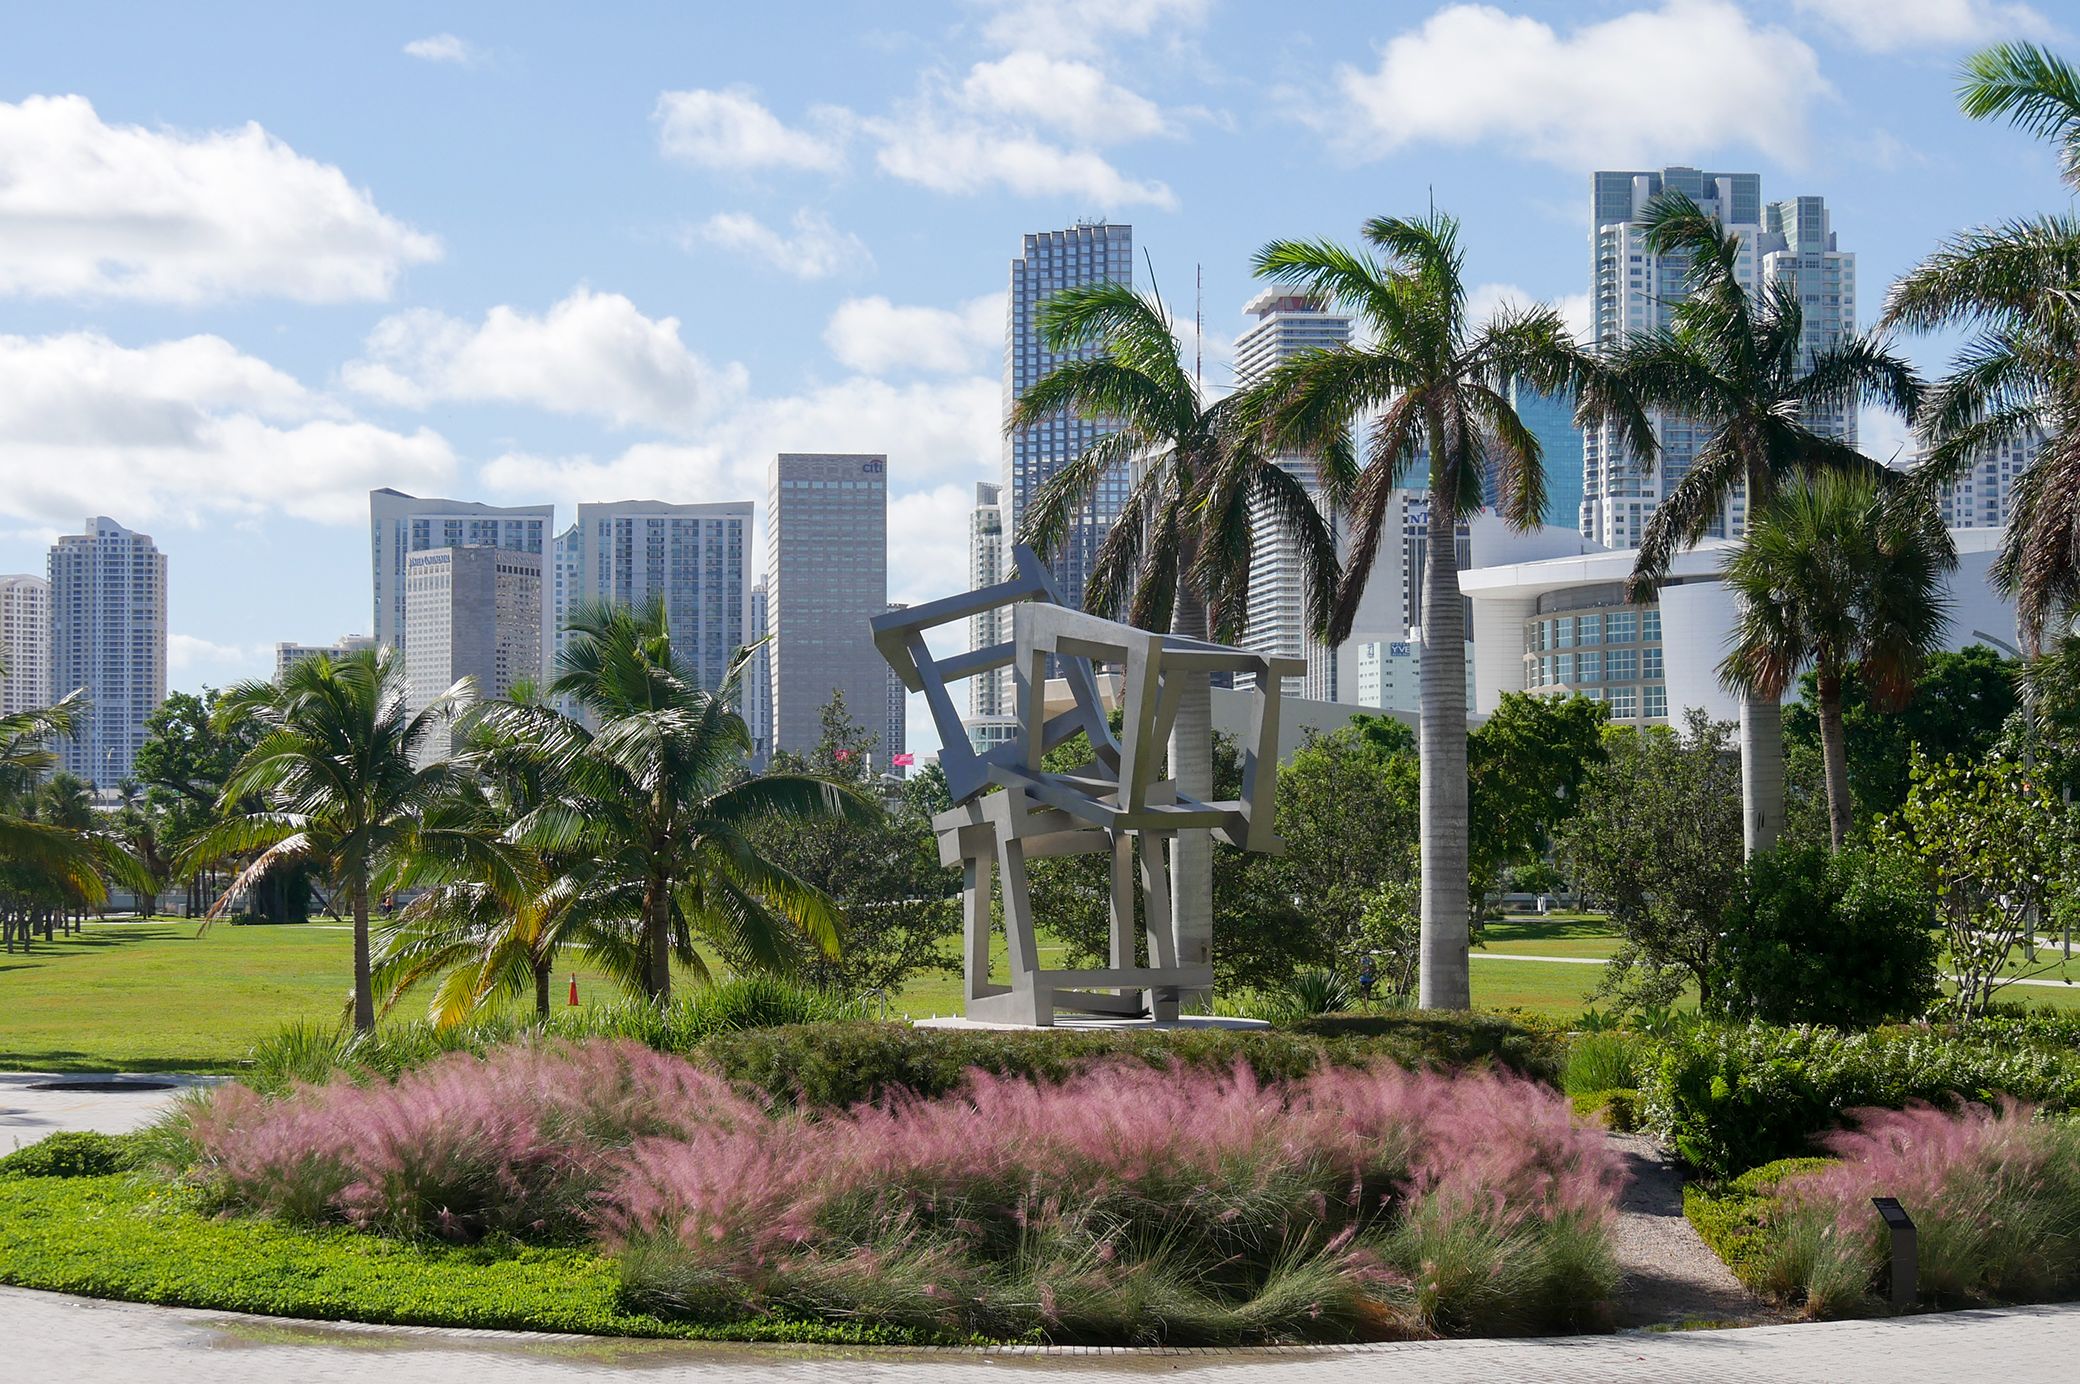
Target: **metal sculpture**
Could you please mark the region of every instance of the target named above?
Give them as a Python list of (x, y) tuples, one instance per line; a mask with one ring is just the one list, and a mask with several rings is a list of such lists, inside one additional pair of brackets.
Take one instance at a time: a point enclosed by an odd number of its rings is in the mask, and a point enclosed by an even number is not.
[[(1015, 575), (1004, 583), (874, 617), (875, 644), (908, 689), (923, 693), (941, 738), (940, 761), (955, 807), (933, 818), (943, 864), (963, 866), (965, 1007), (970, 1020), (1051, 1027), (1057, 1010), (1124, 1018), (1176, 1019), (1180, 992), (1212, 986), (1211, 964), (1179, 964), (1166, 846), (1181, 831), (1206, 831), (1237, 848), (1274, 853), (1282, 849), (1273, 824), (1279, 697), (1264, 691), (1305, 670), (1303, 660), (1260, 655), (1210, 642), (1145, 631), (1068, 608), (1030, 548), (1013, 548)], [(1238, 799), (1204, 802), (1180, 794), (1174, 780), (1158, 778), (1177, 711), (1189, 683), (1217, 673), (1253, 673), (1256, 690), (1248, 735), (1241, 748), (1242, 788)], [(1110, 966), (1089, 969), (1044, 969), (1038, 962), (1026, 866), (1029, 859), (1083, 853), (1110, 855)], [(1007, 666), (1013, 669), (1019, 730), (1015, 738), (983, 754), (971, 748), (948, 686)], [(1011, 641), (944, 658), (931, 655), (926, 631), (1012, 606)], [(989, 979), (993, 880), (1000, 881), (1010, 983)], [(1064, 774), (1042, 770), (1043, 755), (1082, 732), (1093, 749), (1094, 759)], [(1119, 667), (1122, 730), (1115, 736), (1099, 693), (1098, 668)], [(1049, 717), (1046, 674), (1051, 659), (1063, 677), (1069, 705)], [(1138, 876), (1149, 965), (1137, 965), (1135, 893)]]

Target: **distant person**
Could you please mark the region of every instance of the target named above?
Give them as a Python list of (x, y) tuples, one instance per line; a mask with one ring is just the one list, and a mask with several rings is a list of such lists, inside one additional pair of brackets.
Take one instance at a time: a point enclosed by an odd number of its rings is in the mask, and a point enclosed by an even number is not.
[(1363, 1002), (1369, 1004), (1372, 1000), (1379, 979), (1374, 955), (1367, 954), (1362, 958), (1358, 974), (1358, 982)]

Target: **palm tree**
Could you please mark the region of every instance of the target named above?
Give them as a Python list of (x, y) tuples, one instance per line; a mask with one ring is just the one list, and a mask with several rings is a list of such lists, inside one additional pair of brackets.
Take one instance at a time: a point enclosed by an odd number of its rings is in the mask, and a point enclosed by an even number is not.
[[(1026, 391), (1013, 408), (1006, 430), (1024, 430), (1066, 411), (1108, 419), (1116, 428), (1054, 475), (1020, 518), (1021, 537), (1041, 553), (1055, 553), (1106, 477), (1131, 468), (1135, 475), (1121, 512), (1099, 546), (1084, 594), (1084, 606), (1095, 614), (1194, 639), (1236, 640), (1245, 626), (1255, 511), (1269, 513), (1302, 564), (1317, 625), (1324, 623), (1336, 573), (1335, 542), (1305, 485), (1263, 452), (1241, 414), (1244, 398), (1235, 394), (1208, 405), (1190, 372), (1160, 296), (1112, 283), (1064, 288), (1044, 303), (1038, 321), (1051, 350), (1089, 354), (1061, 365)], [(1179, 832), (1173, 846), (1173, 935), (1179, 960), (1187, 964), (1210, 961), (1212, 922), (1212, 846), (1210, 832)], [(1206, 675), (1189, 676), (1172, 728), (1168, 766), (1182, 794), (1204, 801), (1213, 795), (1211, 692)]]
[(841, 785), (801, 774), (770, 774), (733, 782), (752, 740), (734, 704), (753, 649), (740, 650), (717, 689), (700, 689), (675, 657), (662, 600), (641, 610), (598, 603), (575, 612), (550, 695), (573, 698), (599, 729), (539, 708), (493, 703), (480, 716), (491, 732), (535, 736), (559, 788), (516, 823), (510, 839), (537, 851), (587, 856), (582, 874), (567, 872), (557, 883), (574, 895), (566, 906), (587, 923), (591, 957), (656, 1003), (669, 1000), (674, 960), (706, 976), (696, 939), (706, 942), (734, 965), (785, 970), (805, 945), (836, 952), (842, 919), (827, 894), (762, 857), (747, 833), (753, 823), (772, 816), (873, 822), (877, 808)]
[[(1789, 285), (1773, 281), (1751, 294), (1738, 271), (1743, 242), (1681, 193), (1664, 193), (1647, 210), (1644, 243), (1656, 255), (1687, 259), (1686, 294), (1672, 309), (1670, 326), (1632, 336), (1619, 350), (1615, 365), (1643, 405), (1688, 417), (1708, 433), (1689, 470), (1664, 495), (1643, 532), (1632, 581), (1633, 599), (1647, 599), (1665, 578), (1676, 553), (1697, 543), (1724, 522), (1730, 501), (1744, 491), (1750, 514), (1766, 508), (1785, 479), (1833, 469), (1877, 475), (1883, 469), (1850, 445), (1816, 431), (1805, 419), (1820, 409), (1872, 400), (1910, 417), (1920, 401), (1921, 385), (1911, 366), (1871, 337), (1851, 336), (1815, 352), (1804, 347), (1802, 304)], [(1744, 844), (1749, 854), (1772, 845), (1781, 830), (1784, 812), (1781, 706), (1775, 698), (1748, 695), (1740, 709)]]
[[(2001, 443), (2039, 435), (2042, 445), (2013, 487), (2013, 505), (1994, 575), (2017, 599), (2018, 626), (2027, 652), (2040, 650), (2046, 623), (2080, 601), (2080, 218), (2069, 212), (2014, 220), (1957, 234), (1892, 287), (1880, 326), (1922, 331), (1961, 326), (1971, 333), (1954, 361), (1954, 372), (1933, 390), (1917, 423), (1929, 446), (1917, 473), (1933, 484), (1954, 479)], [(2001, 117), (2057, 145), (2066, 184), (2080, 192), (2080, 70), (2035, 45), (2017, 43), (1990, 48), (1967, 61), (1960, 95), (1964, 112), (1977, 119)]]
[[(312, 862), (348, 893), (352, 902), (354, 935), (353, 1025), (369, 1031), (375, 1023), (369, 935), (369, 897), (397, 872), (421, 815), (451, 792), (459, 771), (438, 754), (441, 733), (474, 696), (466, 679), (415, 711), (408, 705), (401, 664), (395, 651), (385, 648), (334, 659), (321, 656), (296, 664), (276, 682), (248, 682), (224, 692), (217, 715), (226, 721), (250, 717), (260, 732), (224, 783), (218, 800), (222, 819), (203, 830), (189, 848), (190, 859), (209, 860), (235, 853), (255, 853), (207, 915), (219, 917), (236, 893), (255, 888), (271, 872), (294, 861)], [(248, 797), (263, 803), (258, 811), (239, 810)]]
[[(1426, 466), (1429, 501), (1423, 604), (1424, 648), (1420, 674), (1421, 1002), (1425, 1007), (1468, 1008), (1468, 781), (1463, 609), (1458, 588), (1457, 529), (1482, 503), (1483, 478), (1492, 473), (1504, 517), (1521, 529), (1539, 523), (1545, 496), (1541, 448), (1508, 401), (1513, 378), (1545, 393), (1571, 393), (1582, 419), (1608, 419), (1644, 454), (1655, 445), (1643, 415), (1625, 403), (1608, 371), (1573, 341), (1557, 312), (1545, 307), (1503, 309), (1482, 324), (1469, 323), (1458, 223), (1435, 212), (1424, 219), (1378, 218), (1366, 223), (1361, 250), (1323, 242), (1276, 241), (1257, 252), (1256, 272), (1355, 314), (1365, 343), (1307, 353), (1281, 365), (1257, 392), (1253, 407), (1266, 421), (1271, 446), (1313, 454), (1325, 493), (1352, 524), (1352, 540), (1325, 631), (1332, 643), (1348, 638), (1383, 539), (1391, 493), (1418, 464)], [(1361, 470), (1352, 432), (1365, 428)]]
[(1944, 589), (1944, 574), (1956, 564), (1954, 545), (1931, 504), (1908, 507), (1883, 494), (1873, 477), (1830, 471), (1780, 489), (1767, 508), (1755, 515), (1745, 538), (1725, 567), (1725, 582), (1740, 597), (1731, 650), (1720, 669), (1727, 687), (1749, 698), (1777, 703), (1807, 665), (1815, 674), (1831, 841), (1839, 850), (1852, 826), (1843, 713), (1843, 680), (1854, 669), (1881, 710), (1904, 706), (1926, 661), (1942, 644), (1950, 604)]
[(90, 835), (70, 824), (50, 822), (40, 808), (39, 778), (60, 762), (50, 742), (72, 736), (88, 705), (82, 693), (76, 691), (51, 706), (0, 716), (0, 856), (24, 877), (90, 906), (107, 897), (102, 874), (108, 855)]

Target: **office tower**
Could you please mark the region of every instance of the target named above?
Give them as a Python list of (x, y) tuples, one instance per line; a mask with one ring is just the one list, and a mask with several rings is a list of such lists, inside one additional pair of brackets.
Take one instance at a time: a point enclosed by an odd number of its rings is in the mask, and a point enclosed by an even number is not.
[[(981, 590), (1007, 579), (1009, 560), (1000, 485), (978, 481), (969, 527), (969, 590)], [(971, 719), (1004, 716), (1010, 704), (1010, 670), (999, 668), (967, 680)], [(972, 651), (994, 646), (1010, 639), (1009, 620), (1001, 609), (992, 609), (969, 620), (969, 646)]]
[[(1596, 172), (1592, 184), (1592, 301), (1594, 340), (1598, 347), (1614, 347), (1628, 336), (1670, 326), (1674, 307), (1684, 296), (1688, 256), (1657, 256), (1644, 245), (1644, 219), (1649, 204), (1665, 191), (1682, 192), (1744, 241), (1736, 271), (1744, 286), (1753, 293), (1760, 284), (1759, 249), (1763, 215), (1759, 174), (1709, 173), (1686, 167), (1670, 167), (1657, 172)], [(1619, 441), (1614, 428), (1590, 428), (1584, 439), (1584, 492), (1579, 519), (1581, 535), (1608, 548), (1636, 547), (1645, 522), (1667, 491), (1687, 473), (1709, 431), (1683, 416), (1656, 410), (1649, 414), (1662, 449), (1658, 463), (1645, 469)]]
[[(1287, 679), (1281, 694), (1333, 701), (1339, 699), (1338, 661), (1333, 652), (1308, 633), (1306, 572), (1299, 553), (1268, 507), (1256, 502), (1251, 508), (1252, 552), (1244, 646), (1265, 655), (1304, 658), (1308, 668), (1301, 678)], [(1310, 351), (1338, 348), (1349, 342), (1351, 322), (1347, 315), (1328, 310), (1320, 300), (1286, 290), (1271, 289), (1254, 296), (1243, 309), (1256, 320), (1235, 340), (1235, 365), (1238, 387), (1253, 386), (1284, 361)], [(1305, 457), (1279, 457), (1278, 464), (1296, 478), (1325, 512), (1337, 535), (1340, 559), (1348, 538), (1346, 526), (1326, 510), (1313, 462)]]
[(675, 655), (705, 690), (719, 688), (734, 654), (747, 642), (748, 587), (745, 554), (752, 530), (752, 500), (715, 503), (676, 504), (648, 501), (579, 504), (577, 525), (579, 601), (645, 608), (663, 599)]
[(887, 666), (871, 640), (871, 619), (887, 610), (887, 459), (879, 454), (796, 454), (780, 453), (769, 473), (766, 583), (771, 642), (773, 749), (799, 753), (813, 749), (821, 737), (821, 712), (834, 694), (842, 692), (850, 716), (873, 728), (887, 707)]
[[(1855, 256), (1840, 250), (1823, 197), (1802, 196), (1768, 204), (1764, 210), (1764, 232), (1760, 242), (1762, 283), (1781, 285), (1801, 307), (1800, 368), (1856, 331)], [(1805, 407), (1803, 421), (1816, 432), (1855, 447), (1858, 441), (1855, 400), (1846, 397), (1815, 402)]]
[[(545, 556), (551, 547), (553, 524), (553, 505), (501, 507), (456, 500), (413, 497), (389, 488), (378, 488), (370, 493), (374, 621), (373, 634), (378, 646), (393, 648), (408, 656), (405, 610), (405, 572), (409, 554), (439, 548), (490, 547)], [(547, 613), (538, 613), (538, 624), (547, 624)]]
[[(1014, 404), (1031, 387), (1065, 361), (1096, 356), (1096, 345), (1071, 353), (1056, 353), (1046, 346), (1039, 324), (1040, 308), (1052, 294), (1064, 288), (1104, 282), (1133, 283), (1132, 226), (1082, 220), (1070, 229), (1025, 235), (1021, 255), (1010, 263), (1003, 401), (1007, 419)], [(1059, 470), (1113, 430), (1107, 423), (1064, 413), (1006, 436), (1004, 444), (1004, 530), (1013, 535), (1040, 488)], [(1065, 539), (1060, 553), (1042, 554), (1060, 582), (1065, 601), (1078, 608), (1098, 546), (1123, 504), (1128, 485), (1127, 468), (1121, 465), (1103, 481)]]
[[(404, 641), (408, 704), (416, 711), (424, 708), (457, 681), (473, 678), (478, 701), (503, 698), (518, 681), (537, 679), (542, 665), (542, 554), (488, 546), (434, 548), (409, 554), (406, 559)], [(437, 734), (428, 753), (446, 753), (449, 736)]]
[(358, 635), (345, 635), (328, 645), (309, 645), (290, 642), (278, 642), (275, 647), (275, 678), (278, 682), (292, 667), (313, 657), (324, 656), (336, 662), (358, 652), (368, 651), (376, 646), (372, 636)]
[[(1543, 394), (1519, 380), (1511, 381), (1510, 400), (1524, 426), (1540, 443), (1546, 498), (1541, 514), (1542, 525), (1572, 528), (1578, 527), (1584, 491), (1584, 440), (1582, 430), (1574, 425), (1574, 401), (1568, 396)], [(1491, 485), (1484, 494), (1484, 500), (1492, 508), (1498, 499)]]
[(545, 672), (544, 693), (560, 673), (559, 660), (569, 641), (568, 621), (579, 600), (581, 552), (578, 525), (574, 524), (555, 537), (552, 543), (548, 595), (548, 621), (544, 639)]
[(0, 716), (13, 715), (43, 707), (50, 702), (50, 584), (45, 578), (25, 574), (0, 576)]
[(49, 687), (50, 701), (83, 688), (92, 706), (76, 737), (57, 746), (64, 770), (106, 789), (132, 775), (135, 755), (144, 738), (143, 720), (165, 699), (167, 678), (167, 561), (149, 536), (129, 530), (105, 516), (96, 516), (82, 534), (61, 536), (49, 553), (50, 646)]
[(751, 588), (747, 642), (758, 644), (743, 679), (742, 713), (753, 742), (751, 765), (753, 772), (763, 772), (769, 763), (772, 746), (773, 722), (771, 652), (769, 643), (759, 644), (771, 633), (766, 582), (762, 576)]
[[(899, 777), (907, 776), (907, 765), (897, 764), (897, 756), (905, 756), (907, 747), (907, 689), (891, 667), (887, 679), (886, 728), (881, 740), (878, 767)], [(891, 612), (906, 609), (908, 603), (892, 602), (885, 608)]]

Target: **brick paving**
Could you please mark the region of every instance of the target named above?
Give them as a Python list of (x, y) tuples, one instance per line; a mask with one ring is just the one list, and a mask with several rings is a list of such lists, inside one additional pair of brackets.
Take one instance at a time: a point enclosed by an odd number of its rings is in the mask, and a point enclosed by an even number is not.
[(1209, 1384), (1399, 1384), (1493, 1384), (1498, 1381), (1669, 1384), (1902, 1384), (1988, 1380), (2011, 1384), (2074, 1380), (2080, 1353), (2080, 1304), (1856, 1322), (1528, 1340), (1429, 1342), (1357, 1347), (1222, 1351), (986, 1350), (862, 1350), (713, 1346), (492, 1332), (322, 1324), (106, 1302), (0, 1287), (0, 1379), (73, 1384), (262, 1384), (379, 1381), (383, 1384), (572, 1384), (635, 1372), (648, 1381), (757, 1381), (761, 1384), (966, 1384), (970, 1381), (1052, 1377), (1092, 1384), (1193, 1376)]

